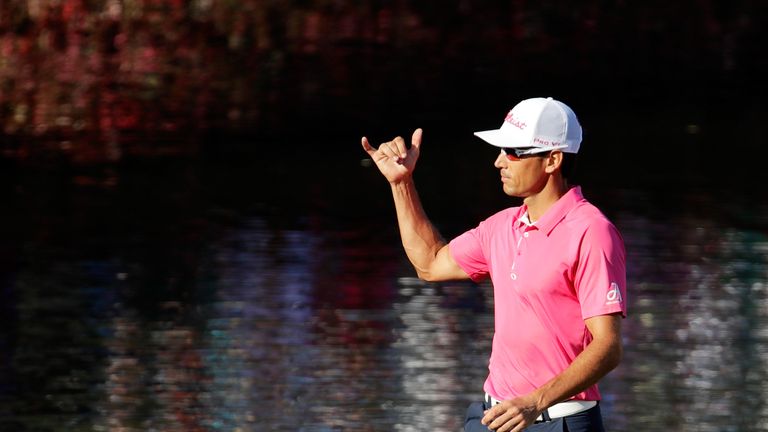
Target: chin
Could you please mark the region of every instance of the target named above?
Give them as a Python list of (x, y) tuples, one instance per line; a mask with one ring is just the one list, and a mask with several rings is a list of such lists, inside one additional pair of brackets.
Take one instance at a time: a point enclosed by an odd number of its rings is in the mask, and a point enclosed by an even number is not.
[(515, 190), (506, 186), (503, 187), (503, 192), (507, 195), (513, 197), (517, 197), (518, 195), (515, 191)]
[(511, 197), (520, 198), (525, 198), (528, 194), (518, 189), (510, 187), (505, 185), (503, 188), (503, 192), (507, 195)]

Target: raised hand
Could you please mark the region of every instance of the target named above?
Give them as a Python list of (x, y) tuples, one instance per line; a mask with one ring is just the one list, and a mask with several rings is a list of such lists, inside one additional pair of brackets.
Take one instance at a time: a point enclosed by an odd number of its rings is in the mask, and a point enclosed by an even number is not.
[(366, 137), (362, 137), (362, 146), (376, 164), (381, 172), (389, 182), (395, 184), (411, 178), (413, 172), (420, 153), (420, 149), (422, 137), (422, 129), (415, 130), (412, 136), (410, 148), (406, 148), (406, 145), (402, 137), (398, 137), (391, 141), (381, 144), (377, 149), (371, 146)]

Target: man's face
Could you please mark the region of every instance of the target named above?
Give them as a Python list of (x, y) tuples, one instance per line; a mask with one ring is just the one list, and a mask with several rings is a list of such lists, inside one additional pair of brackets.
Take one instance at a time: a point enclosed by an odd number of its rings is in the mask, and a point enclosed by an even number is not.
[(494, 162), (494, 166), (500, 170), (500, 174), (503, 190), (507, 195), (524, 198), (537, 193), (541, 191), (546, 184), (548, 177), (546, 166), (551, 152), (517, 155), (510, 149), (506, 150), (502, 149)]

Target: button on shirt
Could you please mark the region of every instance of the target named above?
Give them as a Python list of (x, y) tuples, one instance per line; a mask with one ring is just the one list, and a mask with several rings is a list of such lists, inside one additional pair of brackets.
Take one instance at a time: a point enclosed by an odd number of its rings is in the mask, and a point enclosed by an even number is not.
[[(494, 288), (495, 330), (488, 377), (484, 386), (485, 391), (498, 399), (504, 400), (526, 394), (541, 386), (567, 368), (592, 339), (583, 320), (595, 316), (616, 313), (626, 314), (625, 250), (620, 234), (609, 220), (582, 196), (580, 188), (576, 187), (568, 191), (535, 223), (530, 223), (525, 206), (506, 209), (490, 217), (471, 230), (452, 240), (449, 247), (454, 260), (473, 280), (479, 281), (490, 275)], [(575, 399), (600, 400), (599, 390), (596, 385), (576, 395)]]

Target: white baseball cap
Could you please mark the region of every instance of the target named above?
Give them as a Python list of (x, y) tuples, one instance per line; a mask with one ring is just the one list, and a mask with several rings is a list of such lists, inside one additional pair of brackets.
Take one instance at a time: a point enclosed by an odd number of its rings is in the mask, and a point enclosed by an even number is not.
[(545, 151), (558, 150), (569, 153), (577, 153), (582, 139), (582, 129), (574, 112), (562, 102), (549, 98), (533, 98), (524, 100), (517, 104), (507, 115), (502, 125), (499, 129), (475, 132), (474, 135), (497, 147), (516, 148), (534, 147), (529, 153), (536, 153)]

